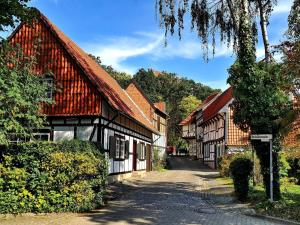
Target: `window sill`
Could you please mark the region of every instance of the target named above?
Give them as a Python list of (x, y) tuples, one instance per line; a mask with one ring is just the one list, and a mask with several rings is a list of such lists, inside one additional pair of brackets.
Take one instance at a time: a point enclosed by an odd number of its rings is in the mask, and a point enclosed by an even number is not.
[(127, 159), (125, 158), (111, 158), (115, 161), (125, 161)]

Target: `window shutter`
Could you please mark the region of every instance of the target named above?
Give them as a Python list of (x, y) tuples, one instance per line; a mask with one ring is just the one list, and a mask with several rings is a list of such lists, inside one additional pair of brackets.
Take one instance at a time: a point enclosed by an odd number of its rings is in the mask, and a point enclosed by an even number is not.
[(129, 143), (128, 139), (125, 143), (125, 159), (128, 159), (129, 157)]
[(113, 158), (116, 156), (116, 137), (114, 136), (110, 136), (109, 139), (109, 149), (110, 157)]

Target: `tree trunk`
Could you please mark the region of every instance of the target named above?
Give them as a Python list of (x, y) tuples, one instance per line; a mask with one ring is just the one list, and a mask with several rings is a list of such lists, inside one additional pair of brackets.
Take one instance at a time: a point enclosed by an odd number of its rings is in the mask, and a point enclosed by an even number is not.
[[(265, 143), (259, 142), (253, 144), (255, 150), (260, 161), (261, 171), (262, 176), (263, 174), (263, 179), (265, 190), (266, 195), (269, 199), (270, 197), (270, 166), (269, 155), (270, 157), (269, 150), (269, 143)], [(281, 196), (280, 191), (280, 185), (279, 164), (279, 157), (277, 152), (273, 150), (273, 194), (274, 200), (279, 200)]]
[(260, 25), (262, 33), (263, 43), (264, 43), (265, 57), (266, 62), (269, 62), (271, 57), (269, 46), (270, 46), (269, 43), (267, 28), (267, 20), (266, 15), (265, 8), (262, 2), (262, 0), (258, 0), (259, 11), (260, 15)]

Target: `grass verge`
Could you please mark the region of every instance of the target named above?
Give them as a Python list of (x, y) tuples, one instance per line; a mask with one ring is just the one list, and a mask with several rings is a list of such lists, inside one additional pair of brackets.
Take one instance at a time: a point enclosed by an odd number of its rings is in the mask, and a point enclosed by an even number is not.
[(261, 186), (250, 187), (249, 200), (252, 206), (261, 214), (282, 218), (287, 219), (294, 220), (300, 222), (300, 186), (292, 183), (284, 182), (281, 184), (282, 200), (278, 201), (272, 203), (266, 198), (264, 188)]

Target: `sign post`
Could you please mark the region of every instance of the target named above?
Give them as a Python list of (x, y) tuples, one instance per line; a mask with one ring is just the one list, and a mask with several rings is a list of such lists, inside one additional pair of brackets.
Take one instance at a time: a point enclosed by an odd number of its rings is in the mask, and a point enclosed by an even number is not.
[(272, 150), (273, 146), (272, 145), (272, 141), (273, 137), (272, 134), (254, 134), (252, 135), (251, 136), (251, 140), (258, 140), (262, 142), (269, 142), (270, 144), (270, 170), (269, 168), (270, 174), (270, 201), (273, 202), (273, 163)]

